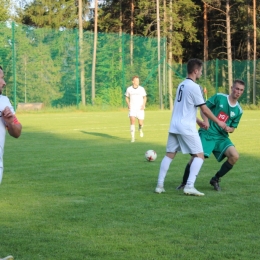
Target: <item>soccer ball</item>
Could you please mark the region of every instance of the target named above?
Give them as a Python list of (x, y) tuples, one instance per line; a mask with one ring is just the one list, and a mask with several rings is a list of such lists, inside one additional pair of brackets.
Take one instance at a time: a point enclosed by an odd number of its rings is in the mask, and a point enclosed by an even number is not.
[(157, 155), (155, 151), (153, 150), (148, 150), (147, 152), (146, 150), (145, 156), (146, 160), (150, 162), (151, 161), (155, 161), (157, 157)]

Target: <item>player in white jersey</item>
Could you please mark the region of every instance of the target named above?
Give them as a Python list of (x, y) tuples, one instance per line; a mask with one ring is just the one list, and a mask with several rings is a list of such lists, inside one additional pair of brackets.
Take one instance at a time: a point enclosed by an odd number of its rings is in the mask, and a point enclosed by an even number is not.
[(140, 138), (144, 136), (143, 130), (143, 126), (145, 114), (144, 111), (147, 99), (145, 89), (141, 86), (139, 86), (139, 77), (135, 75), (132, 79), (132, 81), (133, 85), (127, 88), (126, 92), (125, 93), (127, 105), (128, 105), (130, 122), (131, 142), (135, 142), (135, 120), (137, 117), (139, 125)]
[(196, 126), (196, 121), (199, 125), (204, 126), (202, 122), (197, 121), (196, 117), (197, 113), (197, 109), (199, 106), (205, 116), (218, 124), (221, 128), (225, 128), (226, 124), (213, 115), (213, 114), (206, 105), (200, 87), (195, 81), (200, 78), (202, 74), (202, 70), (203, 62), (197, 59), (192, 59), (188, 61), (187, 66), (188, 77), (182, 82), (179, 85), (176, 92), (176, 96), (170, 125), (166, 150), (166, 154), (161, 163), (158, 177), (157, 186), (155, 190), (156, 193), (160, 193), (165, 192), (164, 185), (164, 181), (169, 167), (177, 152), (180, 151), (184, 154), (188, 153), (194, 158), (190, 166), (190, 174), (184, 189), (184, 194), (202, 196), (205, 195), (194, 188), (194, 184), (204, 160), (204, 156), (201, 141)]
[(18, 138), (19, 137), (21, 133), (22, 127), (15, 115), (14, 109), (13, 108), (8, 97), (2, 95), (2, 91), (6, 84), (4, 80), (4, 73), (2, 68), (0, 65), (0, 183), (1, 183), (3, 175), (3, 162), (4, 146), (5, 142), (6, 130), (8, 131), (10, 135), (16, 138)]

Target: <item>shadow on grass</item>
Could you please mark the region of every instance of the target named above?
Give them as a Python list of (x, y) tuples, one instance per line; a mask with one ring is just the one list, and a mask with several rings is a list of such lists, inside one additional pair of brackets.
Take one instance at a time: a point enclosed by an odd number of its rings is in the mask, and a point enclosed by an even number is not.
[(81, 133), (95, 136), (99, 137), (112, 139), (119, 140), (124, 140), (126, 139), (115, 136), (103, 133), (94, 132), (80, 131)]

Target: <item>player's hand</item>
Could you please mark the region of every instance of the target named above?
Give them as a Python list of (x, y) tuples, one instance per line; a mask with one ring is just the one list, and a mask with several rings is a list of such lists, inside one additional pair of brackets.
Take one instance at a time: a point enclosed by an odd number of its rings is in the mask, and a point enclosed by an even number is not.
[(219, 125), (217, 126), (219, 126), (223, 129), (225, 130), (226, 126), (227, 127), (226, 123), (223, 122), (219, 120), (217, 124)]
[(227, 127), (223, 130), (226, 131), (228, 133), (233, 133), (234, 132), (234, 128), (233, 127), (225, 126)]
[(209, 126), (209, 122), (207, 121), (202, 121), (202, 127), (207, 130), (208, 130)]
[(2, 116), (4, 120), (7, 124), (11, 124), (13, 123), (14, 115), (10, 109), (9, 107), (5, 107), (5, 108), (2, 112)]
[(209, 128), (209, 124), (208, 121), (202, 121), (197, 118), (196, 121), (200, 128), (202, 128), (206, 130)]
[(143, 110), (145, 109), (145, 106), (143, 104), (140, 109)]

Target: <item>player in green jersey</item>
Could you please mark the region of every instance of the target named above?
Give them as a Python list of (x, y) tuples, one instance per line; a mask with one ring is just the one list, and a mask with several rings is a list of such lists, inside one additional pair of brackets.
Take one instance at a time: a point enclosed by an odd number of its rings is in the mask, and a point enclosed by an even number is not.
[[(201, 114), (203, 121), (197, 120), (197, 122), (200, 126), (199, 133), (202, 142), (205, 159), (209, 157), (212, 152), (219, 163), (221, 161), (227, 156), (227, 159), (222, 165), (217, 173), (211, 178), (210, 183), (214, 188), (215, 190), (219, 191), (220, 189), (219, 183), (221, 178), (231, 170), (238, 159), (239, 155), (234, 145), (229, 138), (229, 133), (233, 133), (235, 129), (238, 125), (243, 113), (242, 109), (238, 102), (238, 100), (243, 93), (245, 87), (245, 83), (241, 79), (236, 79), (233, 84), (231, 88), (231, 92), (229, 95), (218, 93), (213, 96), (207, 100), (206, 105), (213, 113), (218, 119), (226, 123), (226, 128), (222, 129), (215, 123), (208, 119), (202, 114)], [(190, 167), (191, 161), (187, 165), (183, 177), (183, 181), (177, 188), (178, 190), (183, 189), (186, 183), (189, 176)]]

